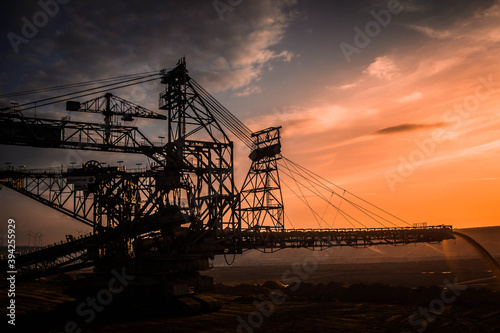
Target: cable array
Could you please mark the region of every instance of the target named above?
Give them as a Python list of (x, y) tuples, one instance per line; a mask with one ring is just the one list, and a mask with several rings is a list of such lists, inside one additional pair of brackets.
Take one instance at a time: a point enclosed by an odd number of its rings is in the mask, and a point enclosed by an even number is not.
[[(115, 78), (104, 79), (60, 86), (28, 91), (17, 93), (19, 96), (29, 94), (38, 93), (44, 91), (49, 91), (59, 89), (71, 88), (92, 85), (98, 83), (107, 83), (103, 85), (74, 92), (67, 93), (52, 97), (42, 99), (32, 102), (25, 103), (17, 105), (15, 111), (19, 112), (32, 109), (43, 106), (64, 102), (72, 99), (79, 98), (96, 94), (107, 92), (111, 89), (117, 89), (127, 87), (138, 84), (153, 81), (159, 79), (160, 77), (158, 72), (153, 74), (131, 75), (123, 76)], [(117, 80), (116, 82), (110, 83), (106, 82)]]
[[(291, 179), (298, 190), (294, 190), (283, 178), (280, 181), (297, 197), (307, 206), (320, 228), (326, 226), (331, 229), (339, 216), (346, 221), (354, 228), (361, 226), (365, 228), (368, 227), (361, 221), (365, 219), (385, 228), (389, 226), (398, 227), (397, 223), (402, 223), (406, 225), (410, 225), (409, 223), (322, 177), (285, 157), (284, 156), (280, 162), (281, 173)], [(255, 148), (251, 134), (251, 130), (235, 116), (223, 106), (200, 85), (192, 79), (191, 80), (194, 90), (197, 92), (207, 108), (211, 111), (215, 118), (251, 149)], [(313, 194), (314, 197), (318, 198), (327, 204), (322, 216), (314, 209), (306, 194), (308, 192)], [(333, 207), (335, 214), (333, 220), (330, 224), (325, 218), (328, 207)], [(331, 200), (335, 197), (339, 198), (339, 202), (336, 206)], [(323, 192), (330, 193), (329, 199)], [(341, 209), (342, 203), (348, 205)]]
[(113, 77), (100, 79), (87, 81), (76, 83), (55, 86), (37, 89), (23, 91), (3, 94), (0, 94), (0, 98), (14, 97), (27, 95), (31, 95), (46, 92), (64, 89), (77, 88), (90, 85), (94, 85), (100, 83), (105, 83), (120, 80), (137, 77), (150, 74), (156, 73), (159, 71), (150, 71), (148, 72), (139, 73), (133, 74), (124, 75)]
[[(393, 226), (398, 226), (395, 222), (410, 225), (409, 223), (337, 185), (283, 156), (279, 163), (281, 173), (291, 179), (298, 190), (294, 190), (290, 184), (281, 179), (282, 183), (307, 206), (321, 229), (325, 225), (329, 228), (333, 227), (339, 215), (354, 228), (360, 225), (366, 228), (366, 225), (362, 223), (360, 217), (374, 222), (382, 227)], [(15, 110), (8, 108), (3, 109), (17, 112), (66, 101), (108, 91), (114, 89), (122, 88), (159, 79), (162, 73), (155, 71), (120, 76), (95, 80), (4, 94), (0, 95), (0, 98), (15, 97), (48, 92), (63, 89), (72, 89), (86, 87), (91, 87), (75, 92), (65, 93), (57, 96), (42, 99), (32, 102), (17, 105)], [(192, 92), (196, 94), (200, 101), (219, 123), (225, 127), (247, 146), (251, 149), (255, 149), (252, 131), (194, 80), (190, 79), (188, 84)], [(315, 210), (307, 197), (308, 192), (326, 203), (327, 205), (322, 215)], [(330, 224), (325, 218), (326, 212), (330, 206), (335, 210), (334, 220)], [(336, 206), (331, 200), (335, 197), (340, 200)], [(341, 208), (342, 203), (350, 205), (346, 208)], [(329, 198), (324, 192), (330, 194)]]
[[(353, 227), (361, 225), (366, 228), (365, 224), (361, 222), (361, 218), (371, 221), (382, 227), (398, 227), (399, 222), (411, 227), (411, 224), (394, 215), (347, 190), (333, 183), (291, 160), (283, 156), (282, 163), (280, 160), (281, 173), (292, 179), (296, 183), (297, 187), (305, 189), (311, 193), (316, 197), (327, 203), (327, 208), (331, 206), (336, 210), (335, 215), (332, 223), (332, 227), (338, 215), (339, 215)], [(315, 212), (314, 214), (330, 227), (331, 227), (323, 218), (326, 212), (326, 208), (322, 216)], [(330, 198), (335, 197), (339, 198), (339, 204), (335, 206)], [(304, 194), (300, 199), (310, 206)], [(341, 208), (342, 203), (349, 205), (345, 208)], [(329, 199), (323, 192), (330, 193)]]
[(221, 104), (202, 87), (195, 80), (191, 79), (190, 81), (194, 89), (198, 94), (201, 99), (205, 105), (217, 120), (222, 124), (230, 131), (241, 141), (250, 148), (253, 149), (254, 148), (254, 144), (251, 136), (252, 132), (248, 127), (235, 116)]

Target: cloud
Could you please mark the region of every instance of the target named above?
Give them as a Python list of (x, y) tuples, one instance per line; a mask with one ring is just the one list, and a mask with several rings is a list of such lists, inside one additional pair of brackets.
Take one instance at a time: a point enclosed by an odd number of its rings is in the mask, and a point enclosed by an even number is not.
[(425, 35), (431, 38), (440, 39), (444, 39), (448, 38), (452, 36), (452, 32), (448, 30), (441, 30), (430, 28), (432, 27), (413, 25), (407, 25), (409, 28), (424, 34)]
[(274, 58), (277, 59), (281, 59), (285, 62), (291, 62), (292, 59), (297, 56), (293, 52), (285, 50), (279, 53), (275, 54)]
[[(1, 52), (3, 59), (8, 60), (11, 70), (4, 72), (0, 86), (4, 85), (13, 91), (24, 90), (160, 69), (173, 67), (178, 59), (185, 54), (191, 75), (211, 92), (235, 91), (253, 86), (275, 62), (291, 62), (295, 56), (293, 52), (278, 45), (282, 40), (289, 25), (294, 19), (294, 0), (258, 0), (250, 2), (245, 1), (224, 14), (224, 21), (221, 21), (212, 1), (195, 0), (184, 3), (165, 1), (159, 3), (148, 0), (130, 0), (118, 4), (102, 3), (97, 1), (71, 2), (61, 8), (59, 13), (26, 45), (20, 45), (20, 54), (13, 54), (12, 48), (6, 48)], [(18, 17), (27, 16), (33, 9), (11, 4), (12, 12), (20, 13)], [(22, 68), (25, 73), (30, 73), (30, 78), (20, 76), (16, 68)], [(147, 95), (156, 95), (158, 91), (150, 90)], [(9, 28), (18, 32), (17, 25)]]
[(367, 67), (363, 73), (379, 78), (384, 79), (391, 79), (398, 70), (392, 59), (388, 56), (383, 56), (381, 57), (377, 57), (374, 62)]
[(439, 123), (423, 124), (402, 124), (394, 126), (384, 128), (377, 131), (373, 134), (387, 135), (385, 134), (394, 134), (398, 133), (405, 132), (415, 131), (428, 129), (445, 127), (449, 125), (448, 124), (443, 122), (437, 122)]
[[(475, 2), (465, 2), (460, 5), (460, 10), (455, 6), (445, 6), (449, 8), (444, 8), (444, 4), (434, 3), (428, 6), (443, 7), (442, 10), (431, 10), (429, 14), (434, 11), (434, 14), (438, 12), (442, 15), (432, 15), (428, 18), (414, 23), (404, 23), (398, 24), (402, 26), (418, 32), (429, 38), (440, 42), (448, 40), (455, 40), (465, 45), (470, 41), (477, 42), (483, 40), (496, 41), (500, 41), (500, 28), (497, 23), (500, 16), (500, 7), (498, 1), (492, 0), (486, 0)], [(444, 15), (443, 10), (449, 10), (454, 11), (453, 15)], [(457, 10), (461, 13), (456, 12)]]
[(244, 121), (250, 128), (263, 128), (272, 126), (283, 125), (285, 135), (293, 135), (298, 134), (306, 136), (310, 134), (317, 134), (332, 129), (345, 128), (374, 117), (378, 115), (378, 110), (365, 108), (349, 108), (334, 104), (326, 104), (309, 107), (295, 107), (285, 108), (281, 111), (274, 109), (271, 115), (258, 116)]
[(244, 89), (235, 93), (234, 95), (239, 97), (244, 96), (248, 96), (254, 94), (258, 94), (262, 92), (262, 90), (260, 87), (256, 86), (249, 86)]
[(418, 4), (418, 5), (414, 3), (405, 3), (404, 8), (404, 12), (406, 13), (425, 12), (428, 8), (429, 7), (424, 5)]
[(404, 103), (413, 102), (419, 100), (423, 98), (423, 94), (420, 92), (414, 92), (401, 98), (397, 100), (400, 103)]
[(334, 90), (338, 89), (341, 90), (345, 90), (353, 88), (357, 86), (358, 86), (359, 82), (353, 82), (355, 83), (342, 84), (344, 85), (336, 86), (327, 86), (326, 88), (330, 90)]

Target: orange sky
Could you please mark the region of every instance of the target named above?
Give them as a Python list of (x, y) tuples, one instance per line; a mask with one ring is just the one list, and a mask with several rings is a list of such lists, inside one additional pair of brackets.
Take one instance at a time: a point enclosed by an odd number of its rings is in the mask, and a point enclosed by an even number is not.
[[(175, 5), (137, 6), (125, 2), (118, 8), (92, 2), (72, 2), (16, 54), (8, 44), (1, 51), (0, 89), (7, 93), (172, 67), (180, 56), (186, 55), (190, 75), (255, 132), (269, 126), (283, 126), (283, 155), (411, 223), (451, 224), (455, 227), (493, 226), (500, 223), (500, 172), (497, 167), (500, 157), (500, 68), (498, 60), (500, 45), (500, 6), (497, 0), (442, 2), (428, 0), (402, 1), (403, 11), (391, 17), (391, 22), (348, 62), (339, 47), (342, 42), (353, 44), (356, 26), (361, 28), (374, 19), (369, 12), (387, 10), (387, 1), (348, 2), (279, 0), (257, 0), (243, 2), (225, 14), (222, 21), (208, 1)], [(44, 232), (51, 241), (61, 240), (65, 234), (85, 229), (81, 224), (4, 188), (0, 193), (1, 221), (14, 217), (19, 220), (22, 236), (30, 230)], [(38, 167), (68, 164), (68, 151), (1, 146), (1, 162)], [(163, 88), (157, 81), (112, 92), (118, 96), (154, 110), (158, 109), (157, 95)], [(325, 227), (283, 186), (286, 211), (294, 227)], [(82, 162), (93, 158), (113, 164), (120, 159), (130, 166), (148, 162), (144, 157), (121, 154), (81, 154)], [(12, 5), (3, 32), (20, 32), (20, 18), (39, 9)], [(235, 169), (239, 187), (249, 165), (248, 152), (237, 143)], [(331, 226), (351, 227), (337, 216), (331, 206), (325, 213), (325, 204), (310, 197), (311, 202)], [(154, 140), (164, 133), (166, 125), (147, 125), (143, 131)], [(38, 110), (38, 115), (52, 116), (64, 106)], [(110, 15), (102, 15), (94, 10), (94, 5), (109, 9)], [(123, 25), (124, 17), (135, 24)], [(35, 98), (51, 97), (49, 92)], [(284, 181), (290, 185), (293, 181), (284, 176)], [(365, 220), (367, 226), (380, 226)]]
[[(323, 87), (308, 87), (320, 97), (303, 105), (290, 105), (271, 114), (247, 120), (253, 128), (263, 127), (267, 124), (283, 125), (285, 155), (346, 188), (379, 205), (412, 223), (426, 221), (430, 224), (451, 224), (457, 227), (498, 225), (500, 220), (500, 172), (498, 168), (500, 156), (500, 68), (498, 60), (500, 35), (500, 7), (497, 5), (485, 12), (479, 13), (466, 22), (460, 22), (445, 30), (436, 30), (422, 26), (410, 26), (427, 37), (426, 42), (403, 48), (394, 47), (359, 70), (347, 72), (342, 81)], [(311, 221), (311, 216), (302, 215), (299, 221)], [(315, 226), (315, 223), (296, 223), (302, 226)]]

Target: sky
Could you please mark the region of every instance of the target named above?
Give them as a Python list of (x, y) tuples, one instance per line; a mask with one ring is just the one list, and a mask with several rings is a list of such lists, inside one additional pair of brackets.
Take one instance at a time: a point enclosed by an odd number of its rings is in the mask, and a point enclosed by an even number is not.
[[(190, 75), (255, 132), (270, 126), (283, 126), (283, 155), (335, 183), (411, 223), (450, 224), (457, 228), (499, 225), (500, 217), (500, 116), (500, 68), (497, 57), (500, 49), (500, 5), (498, 1), (433, 1), (429, 0), (377, 1), (224, 0), (103, 2), (94, 1), (40, 0), (1, 3), (0, 52), (0, 94), (170, 68), (184, 55)], [(44, 233), (46, 242), (58, 241), (68, 234), (87, 231), (84, 226), (4, 187), (0, 192), (0, 219), (5, 232), (7, 218), (15, 218), (20, 232), (18, 242), (27, 243), (28, 231)], [(123, 159), (129, 166), (147, 162), (143, 157), (0, 145), (0, 163), (37, 168), (103, 158), (110, 164)], [(114, 91), (115, 95), (154, 110), (158, 109), (157, 95), (163, 89), (159, 81)], [(283, 187), (285, 209), (291, 220), (288, 227), (313, 228), (324, 227)], [(248, 152), (237, 145), (235, 167), (238, 187), (249, 167)], [(63, 104), (37, 109), (37, 116), (65, 116)], [(52, 96), (44, 94), (0, 99), (0, 106), (14, 102), (22, 103)], [(153, 139), (163, 134), (165, 129), (139, 122)], [(337, 227), (349, 227), (337, 221), (334, 210), (325, 208), (324, 218)], [(71, 114), (73, 120), (84, 116)]]

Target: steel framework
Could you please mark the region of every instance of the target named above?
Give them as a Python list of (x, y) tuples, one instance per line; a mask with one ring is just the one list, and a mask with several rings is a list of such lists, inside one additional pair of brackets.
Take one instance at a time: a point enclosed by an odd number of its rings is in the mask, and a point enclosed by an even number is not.
[[(168, 112), (168, 134), (166, 148), (168, 161), (165, 168), (166, 188), (172, 195), (174, 202), (187, 201), (191, 210), (195, 211), (198, 219), (205, 222), (203, 228), (212, 231), (216, 236), (224, 233), (226, 229), (235, 230), (238, 226), (235, 216), (234, 204), (236, 197), (233, 170), (233, 144), (229, 139), (222, 127), (192, 84), (186, 68), (185, 60), (181, 59), (174, 70), (162, 73), (161, 82), (166, 85), (165, 90), (160, 94), (159, 107)], [(196, 135), (202, 139), (195, 140), (191, 138)]]
[[(284, 220), (284, 210), (278, 167), (281, 156), (280, 127), (273, 127), (253, 133), (211, 96), (188, 75), (185, 60), (181, 59), (174, 69), (161, 71), (161, 81), (166, 87), (160, 94), (159, 105), (160, 112), (151, 111), (110, 94), (85, 102), (67, 101), (66, 110), (103, 114), (104, 123), (96, 123), (72, 121), (67, 117), (60, 120), (26, 117), (15, 110), (0, 111), (0, 144), (142, 154), (155, 161), (142, 170), (130, 170), (114, 166), (105, 167), (92, 160), (81, 166), (57, 170), (41, 170), (9, 169), (0, 171), (1, 184), (92, 227), (92, 235), (76, 239), (71, 237), (66, 242), (18, 256), (19, 269), (29, 278), (89, 266), (105, 271), (118, 265), (126, 265), (137, 273), (146, 274), (162, 283), (176, 283), (181, 279), (185, 293), (191, 287), (201, 286), (202, 280), (197, 272), (209, 268), (209, 259), (219, 254), (238, 253), (251, 249), (263, 249), (271, 252), (286, 248), (303, 247), (318, 249), (334, 246), (367, 246), (383, 244), (397, 245), (419, 242), (437, 242), (454, 237), (451, 226), (404, 228), (306, 230), (286, 230)], [(233, 162), (233, 144), (223, 128), (228, 129), (251, 149), (252, 164), (240, 192), (235, 189)], [(119, 116), (124, 121), (145, 118), (163, 122), (167, 139), (165, 144), (155, 145), (137, 127), (119, 125)]]
[(249, 157), (252, 161), (250, 169), (243, 184), (240, 194), (240, 220), (247, 225), (249, 229), (257, 229), (264, 228), (268, 230), (283, 231), (285, 227), (284, 220), (284, 209), (278, 167), (278, 161), (281, 157), (280, 127), (272, 127), (252, 134), (256, 148), (252, 152)]

